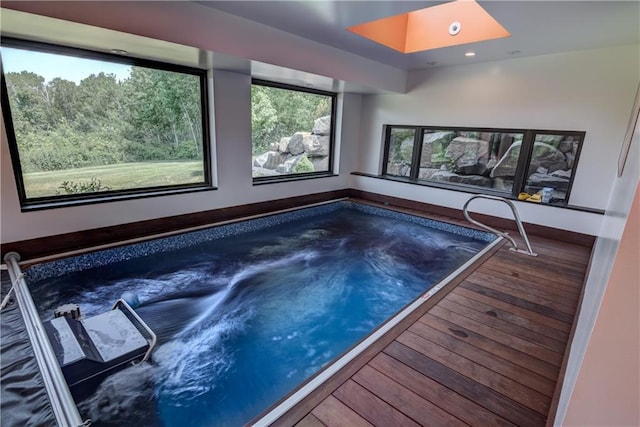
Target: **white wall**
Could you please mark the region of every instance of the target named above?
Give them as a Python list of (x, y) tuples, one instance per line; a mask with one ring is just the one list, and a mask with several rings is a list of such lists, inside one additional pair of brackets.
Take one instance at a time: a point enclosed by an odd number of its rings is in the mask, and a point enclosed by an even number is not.
[[(633, 421), (638, 420), (638, 399), (629, 401), (639, 394), (640, 380), (637, 376), (638, 370), (638, 329), (640, 322), (638, 310), (638, 289), (640, 285), (640, 269), (638, 265), (638, 210), (636, 199), (635, 214), (632, 209), (634, 197), (637, 199), (640, 186), (640, 123), (637, 124), (624, 171), (621, 177), (615, 179), (603, 224), (592, 255), (592, 265), (588, 276), (561, 394), (556, 419), (554, 425), (561, 426), (566, 415), (567, 425), (638, 425)], [(597, 401), (592, 398), (594, 388), (598, 395)]]
[[(618, 152), (624, 136), (640, 74), (639, 45), (627, 46), (530, 57), (460, 66), (429, 69), (410, 73), (407, 95), (367, 95), (363, 97), (359, 171), (377, 175), (381, 170), (382, 124), (401, 124), (587, 131), (570, 200), (571, 204), (604, 210), (616, 175)], [(469, 194), (396, 183), (361, 177), (352, 177), (352, 185), (363, 190), (379, 192), (460, 209)], [(525, 221), (596, 235), (600, 228), (601, 216), (523, 203), (519, 207)], [(509, 211), (491, 205), (478, 203), (477, 210), (489, 214), (503, 216)]]
[(215, 136), (218, 190), (185, 194), (29, 212), (21, 213), (10, 159), (4, 126), (2, 125), (1, 160), (1, 239), (3, 243), (175, 215), (190, 213), (244, 204), (347, 188), (349, 184), (349, 172), (354, 169), (353, 164), (359, 127), (360, 95), (350, 94), (339, 97), (339, 109), (343, 112), (336, 128), (337, 148), (340, 161), (336, 168), (341, 173), (335, 177), (253, 186), (251, 174), (251, 131), (250, 92), (251, 76), (229, 72), (217, 71), (214, 76)]
[(640, 269), (637, 264), (640, 254), (640, 185), (636, 192), (634, 204), (625, 228), (601, 305), (584, 356), (564, 420), (556, 419), (556, 425), (573, 426), (640, 426), (640, 323), (639, 319), (640, 305)]

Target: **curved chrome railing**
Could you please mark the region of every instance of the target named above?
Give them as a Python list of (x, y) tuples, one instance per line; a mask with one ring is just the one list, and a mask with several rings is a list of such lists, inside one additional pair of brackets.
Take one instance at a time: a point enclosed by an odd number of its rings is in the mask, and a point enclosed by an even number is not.
[[(533, 251), (516, 207), (511, 201), (502, 197), (479, 194), (471, 197), (463, 206), (463, 213), (466, 219), (471, 223), (506, 239), (512, 244), (511, 250), (520, 253), (526, 254), (532, 256), (538, 256)], [(518, 249), (517, 244), (513, 238), (509, 236), (506, 232), (502, 232), (471, 218), (468, 212), (468, 206), (471, 201), (479, 198), (500, 201), (505, 203), (510, 207), (517, 225), (520, 234), (526, 244), (527, 250)]]
[(75, 427), (88, 425), (89, 421), (83, 422), (64, 377), (28, 289), (19, 265), (20, 255), (14, 252), (8, 252), (4, 258), (12, 284), (12, 289), (19, 306), (25, 325), (43, 380), (48, 395), (54, 415), (59, 426), (64, 427)]

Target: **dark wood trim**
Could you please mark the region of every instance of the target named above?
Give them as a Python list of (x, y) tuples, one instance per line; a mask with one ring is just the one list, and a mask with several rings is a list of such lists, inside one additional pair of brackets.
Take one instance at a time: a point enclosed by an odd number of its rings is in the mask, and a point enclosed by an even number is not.
[(22, 260), (26, 260), (49, 256), (71, 251), (85, 249), (101, 245), (117, 243), (126, 240), (148, 237), (158, 234), (164, 233), (226, 221), (240, 219), (248, 216), (264, 214), (347, 197), (350, 191), (345, 189), (249, 204), (143, 221), (62, 234), (51, 236), (7, 243), (3, 244), (0, 250), (2, 257), (8, 252), (15, 251), (21, 255)]
[[(18, 252), (24, 260), (32, 259), (109, 244), (115, 244), (127, 240), (149, 237), (161, 233), (174, 232), (188, 228), (214, 224), (222, 221), (237, 220), (248, 216), (266, 214), (282, 210), (348, 197), (385, 207), (407, 210), (415, 214), (436, 215), (465, 222), (462, 212), (456, 209), (353, 189), (343, 189), (331, 191), (211, 210), (182, 215), (154, 219), (119, 225), (80, 231), (26, 240), (3, 243), (0, 252), (1, 256), (12, 251)], [(532, 224), (525, 224), (528, 234), (545, 237), (552, 236), (557, 240), (591, 247), (595, 241), (594, 236)], [(498, 229), (516, 230), (515, 221), (481, 214), (474, 214), (476, 219)]]
[[(349, 193), (350, 197), (374, 202), (389, 207), (397, 207), (414, 211), (419, 212), (444, 216), (460, 220), (465, 220), (461, 210), (415, 201), (359, 190), (351, 189)], [(544, 237), (552, 236), (556, 240), (571, 243), (578, 244), (582, 246), (591, 247), (595, 242), (595, 236), (528, 223), (523, 223), (528, 234)], [(481, 214), (474, 214), (473, 218), (495, 228), (499, 229), (516, 231), (517, 227), (515, 221), (508, 219)]]

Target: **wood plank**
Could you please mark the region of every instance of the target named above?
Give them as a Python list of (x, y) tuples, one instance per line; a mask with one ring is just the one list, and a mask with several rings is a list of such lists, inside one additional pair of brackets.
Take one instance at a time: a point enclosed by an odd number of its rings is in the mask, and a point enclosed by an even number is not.
[[(464, 289), (457, 288), (447, 296), (448, 299), (457, 303), (473, 309), (477, 311), (527, 329), (531, 330), (560, 342), (564, 347), (568, 338), (569, 333), (555, 329), (533, 320), (508, 311), (503, 310), (495, 305), (488, 304), (477, 299), (471, 298), (462, 293)], [(509, 310), (516, 307), (509, 305)]]
[(382, 426), (418, 426), (420, 425), (373, 394), (357, 383), (352, 380), (348, 380), (333, 393), (334, 396), (365, 419), (375, 425)]
[[(448, 414), (469, 425), (544, 425), (556, 394), (554, 386), (558, 378), (578, 303), (581, 297), (584, 276), (592, 247), (580, 247), (534, 236), (531, 241), (539, 256), (532, 259), (515, 254), (504, 247), (496, 251), (484, 265), (476, 268), (463, 283), (420, 315), (416, 324), (405, 323), (407, 330), (386, 345), (381, 353), (373, 353), (347, 377), (342, 376), (329, 397), (336, 400), (361, 419), (376, 425), (402, 425), (404, 419), (394, 419), (398, 413), (419, 424), (427, 424), (433, 411), (443, 425), (443, 415)], [(300, 417), (287, 420), (304, 419), (310, 415), (323, 422), (307, 404), (303, 402)], [(339, 399), (353, 399), (348, 404)], [(324, 391), (332, 387), (322, 385)], [(413, 342), (406, 342), (413, 335)]]
[(385, 375), (369, 366), (365, 366), (351, 378), (371, 392), (388, 403), (392, 406), (418, 423), (423, 426), (464, 426), (468, 425), (447, 412), (411, 391)]
[(504, 312), (508, 312), (528, 320), (544, 326), (546, 328), (555, 330), (552, 332), (559, 331), (568, 335), (572, 325), (522, 307), (517, 306), (472, 290), (459, 286), (453, 292), (469, 299), (483, 303), (496, 309), (500, 309)]
[(537, 412), (542, 415), (546, 414), (549, 408), (550, 398), (513, 380), (484, 367), (474, 361), (461, 356), (410, 331), (406, 331), (397, 338), (398, 342), (419, 352), (445, 366), (479, 383), (484, 385)]
[(459, 314), (468, 318), (506, 333), (526, 340), (546, 348), (558, 354), (563, 354), (566, 346), (561, 342), (525, 328), (506, 322), (496, 316), (485, 313), (480, 313), (473, 309), (459, 304), (452, 300), (446, 298), (440, 302), (439, 306), (446, 309)]
[(527, 293), (534, 292), (544, 298), (549, 298), (562, 303), (570, 307), (575, 308), (576, 302), (579, 298), (580, 293), (576, 290), (557, 285), (552, 282), (540, 283), (535, 280), (521, 277), (519, 273), (506, 270), (498, 271), (494, 270), (484, 265), (474, 273), (484, 279), (498, 280), (498, 283), (506, 285), (518, 290), (526, 290)]
[(543, 426), (545, 417), (497, 392), (492, 389), (474, 381), (473, 380), (394, 340), (384, 351), (388, 355), (451, 389), (456, 392), (515, 424), (524, 427)]
[(319, 404), (311, 413), (321, 422), (325, 425), (330, 427), (339, 426), (370, 427), (372, 425), (332, 395), (330, 395)]
[(508, 360), (524, 369), (526, 369), (541, 375), (551, 380), (555, 381), (558, 376), (558, 367), (508, 346), (495, 341), (482, 335), (460, 326), (430, 314), (426, 314), (420, 321), (431, 327), (458, 339), (463, 340), (474, 346), (482, 349), (501, 358)]
[(312, 414), (309, 414), (299, 422), (296, 425), (296, 427), (325, 427), (327, 426), (323, 423), (317, 418)]
[(490, 289), (498, 291), (516, 298), (524, 300), (535, 304), (542, 305), (557, 312), (562, 313), (570, 317), (575, 313), (576, 307), (570, 307), (558, 302), (550, 297), (545, 297), (541, 291), (533, 289), (533, 286), (519, 288), (509, 284), (501, 282), (500, 278), (488, 276), (484, 276), (480, 274), (475, 274), (465, 279), (468, 281)]
[(493, 340), (515, 349), (556, 366), (560, 366), (562, 359), (562, 355), (554, 352), (525, 340), (508, 334), (491, 327), (479, 323), (439, 306), (435, 306), (429, 313), (475, 332)]
[(535, 278), (531, 278), (525, 275), (521, 274), (521, 272), (506, 268), (497, 264), (490, 264), (484, 263), (481, 271), (490, 274), (497, 274), (509, 280), (515, 281), (516, 283), (527, 284), (535, 283), (535, 286), (552, 293), (574, 298), (580, 297), (580, 289), (560, 283), (556, 283), (552, 281), (547, 281), (541, 282)]
[(428, 377), (384, 353), (380, 353), (369, 363), (371, 367), (383, 373), (414, 392), (462, 420), (471, 425), (504, 427), (513, 425), (512, 423)]
[(489, 297), (497, 299), (505, 302), (540, 314), (565, 323), (570, 326), (573, 322), (573, 316), (566, 313), (557, 311), (544, 305), (511, 295), (489, 287), (490, 283), (485, 286), (465, 280), (459, 286)]
[[(578, 246), (565, 243), (555, 240), (549, 240), (538, 238), (531, 240), (538, 246), (533, 250), (539, 255), (535, 257), (530, 257), (526, 256), (523, 258), (521, 254), (510, 251), (509, 255), (504, 254), (514, 261), (530, 260), (531, 265), (535, 265), (548, 262), (555, 265), (562, 265), (573, 270), (577, 270), (581, 267), (586, 266), (591, 253), (591, 248)], [(516, 238), (516, 241), (520, 240), (523, 244), (525, 242)]]
[(555, 381), (552, 380), (528, 370), (524, 369), (508, 360), (496, 356), (470, 344), (459, 338), (446, 334), (431, 327), (422, 322), (417, 322), (408, 329), (412, 332), (451, 351), (456, 353), (485, 367), (530, 388), (539, 392), (548, 397), (552, 397), (555, 387)]
[(584, 277), (584, 273), (577, 275), (572, 275), (568, 272), (550, 262), (544, 263), (540, 263), (535, 265), (527, 264), (521, 260), (511, 259), (505, 256), (501, 256), (500, 259), (487, 260), (488, 265), (518, 273), (520, 277), (527, 278), (531, 280), (545, 282), (550, 281), (559, 285), (563, 285), (572, 289), (580, 289)]

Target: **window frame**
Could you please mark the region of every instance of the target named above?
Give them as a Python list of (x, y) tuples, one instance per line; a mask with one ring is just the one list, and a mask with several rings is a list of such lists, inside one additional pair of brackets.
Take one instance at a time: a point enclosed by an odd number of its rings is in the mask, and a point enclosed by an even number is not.
[[(384, 146), (381, 176), (395, 181), (411, 183), (451, 190), (467, 192), (477, 194), (487, 194), (517, 200), (519, 193), (523, 191), (528, 178), (530, 165), (535, 139), (537, 134), (573, 136), (579, 138), (579, 144), (575, 157), (573, 170), (569, 180), (564, 202), (547, 203), (558, 206), (568, 206), (580, 155), (586, 134), (586, 131), (555, 130), (500, 128), (415, 125), (397, 125), (383, 124), (383, 140)], [(520, 152), (513, 181), (511, 192), (495, 190), (491, 188), (468, 184), (447, 182), (424, 179), (419, 179), (420, 156), (421, 156), (425, 130), (438, 131), (495, 133), (518, 133), (523, 135)], [(391, 131), (396, 128), (405, 129), (415, 129), (415, 138), (412, 152), (411, 173), (409, 177), (387, 174), (389, 156)]]
[[(283, 174), (259, 177), (252, 177), (253, 185), (258, 185), (318, 178), (335, 176), (334, 171), (335, 130), (337, 119), (337, 93), (313, 88), (305, 87), (265, 80), (257, 78), (252, 78), (251, 85), (263, 86), (312, 94), (327, 96), (331, 98), (331, 124), (329, 140), (328, 170), (325, 171)], [(252, 153), (253, 151), (253, 134), (252, 136)], [(254, 109), (252, 104), (251, 109)]]
[(131, 56), (127, 56), (81, 48), (56, 44), (2, 36), (0, 46), (34, 51), (43, 53), (63, 55), (108, 62), (192, 75), (198, 77), (200, 88), (200, 106), (202, 129), (202, 146), (203, 182), (154, 186), (130, 189), (110, 190), (88, 193), (68, 194), (40, 197), (27, 197), (17, 142), (10, 105), (3, 64), (0, 59), (0, 101), (12, 165), (21, 211), (28, 211), (136, 199), (194, 192), (216, 190), (212, 183), (212, 156), (209, 119), (208, 70)]

